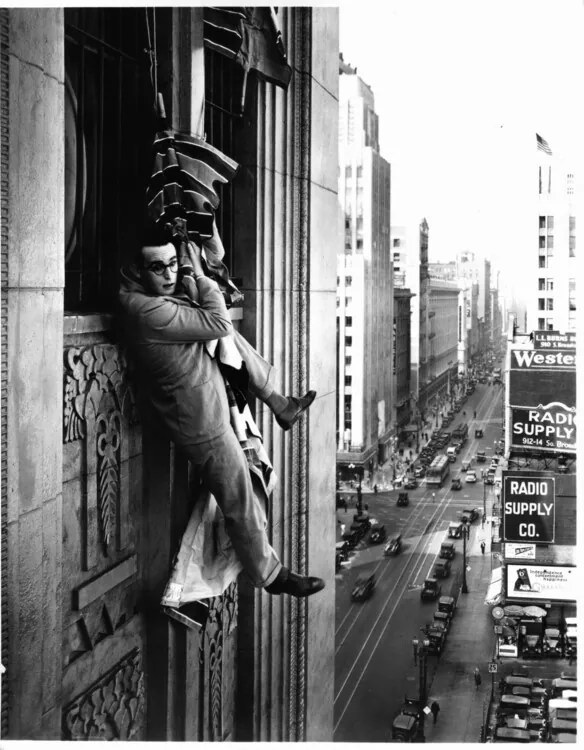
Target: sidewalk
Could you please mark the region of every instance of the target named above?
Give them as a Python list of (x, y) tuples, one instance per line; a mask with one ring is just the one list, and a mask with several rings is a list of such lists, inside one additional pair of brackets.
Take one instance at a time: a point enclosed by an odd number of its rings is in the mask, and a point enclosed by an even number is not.
[[(456, 611), (448, 636), (446, 646), (440, 657), (434, 678), (428, 689), (428, 706), (436, 699), (441, 708), (435, 726), (431, 714), (425, 719), (425, 732), (426, 742), (446, 743), (451, 742), (480, 742), (481, 727), (485, 717), (492, 677), (488, 674), (488, 662), (492, 660), (494, 645), (493, 623), (490, 614), (490, 608), (483, 604), (491, 571), (490, 554), (481, 555), (479, 540), (481, 535), (480, 524), (468, 551), (470, 570), (467, 574), (468, 594), (459, 594)], [(482, 678), (482, 685), (477, 689), (474, 682), (473, 671), (478, 665)]]

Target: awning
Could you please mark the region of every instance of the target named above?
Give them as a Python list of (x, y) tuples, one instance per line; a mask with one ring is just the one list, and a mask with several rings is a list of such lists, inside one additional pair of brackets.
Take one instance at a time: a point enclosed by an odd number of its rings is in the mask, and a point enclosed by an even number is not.
[(502, 585), (503, 581), (502, 574), (502, 566), (492, 569), (491, 578), (485, 599), (485, 604), (491, 606), (499, 604), (502, 599)]

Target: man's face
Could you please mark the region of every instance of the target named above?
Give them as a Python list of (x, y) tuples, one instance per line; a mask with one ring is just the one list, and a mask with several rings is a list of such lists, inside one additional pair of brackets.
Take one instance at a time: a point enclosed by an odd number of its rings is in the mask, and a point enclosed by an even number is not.
[(177, 279), (178, 264), (176, 250), (172, 243), (160, 246), (143, 246), (142, 251), (142, 258), (141, 279), (146, 289), (150, 292), (157, 295), (172, 295), (175, 290)]

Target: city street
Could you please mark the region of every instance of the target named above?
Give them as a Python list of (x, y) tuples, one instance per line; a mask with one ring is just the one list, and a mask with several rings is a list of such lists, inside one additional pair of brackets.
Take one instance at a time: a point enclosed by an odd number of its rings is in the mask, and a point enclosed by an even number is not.
[[(421, 602), (420, 593), (424, 580), (432, 571), (449, 522), (458, 519), (464, 508), (477, 507), (480, 515), (471, 528), (471, 543), (476, 537), (490, 539), (490, 526), (482, 527), (483, 494), (485, 490), (487, 516), (491, 513), (493, 498), (490, 485), (484, 488), (482, 481), (472, 484), (463, 483), (461, 491), (450, 491), (450, 480), (459, 474), (462, 460), (472, 459), (474, 468), (481, 469), (489, 464), (476, 464), (474, 459), (477, 449), (484, 448), (489, 456), (493, 454), (493, 442), (501, 437), (501, 390), (487, 385), (477, 385), (476, 391), (467, 400), (448, 430), (467, 420), (469, 426), (469, 439), (451, 467), (451, 473), (433, 499), (423, 480), (417, 490), (409, 490), (410, 504), (404, 508), (395, 507), (398, 490), (376, 494), (365, 494), (363, 502), (369, 506), (369, 514), (385, 525), (389, 535), (397, 531), (403, 536), (403, 552), (396, 557), (383, 557), (383, 544), (371, 545), (365, 540), (360, 543), (349, 563), (337, 574), (336, 597), (335, 688), (335, 741), (387, 741), (391, 739), (391, 724), (405, 695), (418, 697), (418, 670), (414, 664), (412, 639), (421, 637), (420, 629), (431, 620), (436, 606), (435, 602)], [(442, 581), (442, 595), (458, 595), (462, 581), (463, 540), (458, 538), (450, 576)], [(351, 602), (351, 592), (355, 579), (363, 573), (375, 573), (377, 584), (371, 598), (363, 602)], [(428, 659), (428, 695), (432, 695), (431, 687), (438, 657), (431, 655)], [(354, 510), (351, 506), (346, 513), (341, 509), (337, 513), (338, 520), (350, 524)], [(484, 437), (478, 440), (474, 438), (475, 426), (484, 428)], [(477, 419), (472, 418), (476, 409)]]

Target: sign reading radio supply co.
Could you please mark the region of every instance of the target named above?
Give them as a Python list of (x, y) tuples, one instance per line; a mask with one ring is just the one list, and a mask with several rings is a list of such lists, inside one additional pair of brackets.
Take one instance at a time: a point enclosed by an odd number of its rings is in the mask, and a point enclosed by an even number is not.
[(555, 532), (555, 477), (549, 473), (532, 471), (518, 472), (503, 471), (503, 538), (504, 542), (547, 543), (554, 542)]
[[(561, 453), (568, 454), (576, 452), (576, 354), (574, 348), (557, 349), (553, 347), (549, 349), (538, 348), (530, 349), (512, 349), (509, 378), (509, 404), (511, 412), (511, 449), (526, 452)], [(552, 332), (541, 332), (541, 338), (536, 341), (537, 346), (559, 343), (567, 334), (555, 334), (556, 338), (551, 340)], [(571, 338), (568, 347), (575, 341)]]

